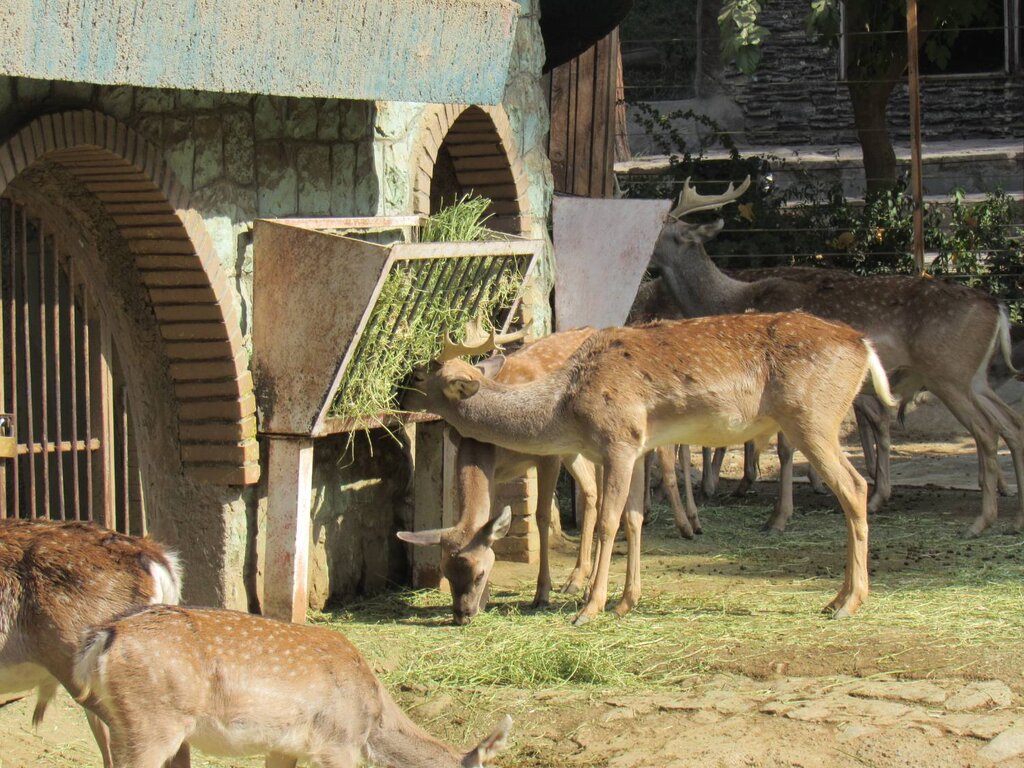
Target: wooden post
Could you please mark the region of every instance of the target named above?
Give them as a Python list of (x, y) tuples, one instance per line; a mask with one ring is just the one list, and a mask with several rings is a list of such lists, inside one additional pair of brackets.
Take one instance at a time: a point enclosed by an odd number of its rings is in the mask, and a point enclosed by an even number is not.
[(914, 205), (913, 214), (913, 250), (916, 269), (920, 273), (924, 273), (923, 189), (921, 155), (921, 133), (919, 71), (919, 57), (917, 7), (917, 0), (907, 0), (907, 37), (911, 159), (911, 171), (912, 193)]
[(305, 437), (270, 437), (267, 441), (267, 461), (268, 479), (266, 565), (264, 576), (263, 614), (269, 617), (299, 623), (305, 622), (307, 603), (311, 494), (313, 455), (313, 440)]
[[(454, 474), (455, 445), (444, 422), (425, 422), (415, 425), (414, 448), (414, 493), (413, 530), (417, 531), (445, 527), (453, 524), (457, 498)], [(444, 589), (440, 572), (440, 553), (438, 547), (410, 546), (413, 575), (413, 585), (418, 588), (433, 587)]]

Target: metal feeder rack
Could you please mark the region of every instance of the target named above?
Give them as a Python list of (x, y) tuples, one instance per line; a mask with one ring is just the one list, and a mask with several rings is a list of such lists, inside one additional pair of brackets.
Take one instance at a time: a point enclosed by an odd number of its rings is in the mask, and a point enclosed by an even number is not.
[[(344, 397), (362, 384), (361, 372), (373, 367), (374, 355), (401, 327), (423, 322), (427, 295), (444, 298), (454, 317), (468, 317), (483, 304), (499, 282), (511, 274), (521, 276), (513, 303), (496, 319), (504, 332), (517, 307), (519, 294), (545, 243), (511, 237), (482, 242), (416, 243), (423, 216), (350, 219), (301, 219), (259, 220), (254, 223), (253, 366), (266, 464), (267, 520), (264, 614), (301, 623), (305, 615), (312, 487), (313, 438), (400, 422), (395, 413), (376, 414), (369, 417), (333, 412), (339, 393)], [(406, 280), (411, 289), (385, 321), (372, 319), (386, 281), (393, 274)]]
[[(401, 327), (423, 323), (426, 310), (441, 296), (456, 315), (472, 316), (502, 281), (521, 275), (515, 299), (495, 321), (504, 331), (516, 310), (522, 286), (542, 248), (544, 241), (513, 238), (489, 241), (445, 243), (415, 243), (422, 216), (351, 219), (258, 220), (254, 226), (253, 344), (257, 394), (263, 434), (319, 436), (394, 423), (394, 414), (350, 414), (335, 407), (363, 385), (360, 374), (373, 368), (374, 356)], [(400, 272), (411, 289), (399, 308), (384, 321), (373, 315), (387, 279)], [(372, 242), (389, 233), (405, 238), (401, 241), (389, 243)]]

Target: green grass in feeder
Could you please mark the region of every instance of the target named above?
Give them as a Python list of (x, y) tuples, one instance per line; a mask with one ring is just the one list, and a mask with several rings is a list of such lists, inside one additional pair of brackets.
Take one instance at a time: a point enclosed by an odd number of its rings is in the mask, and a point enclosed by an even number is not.
[[(371, 418), (397, 410), (398, 385), (417, 367), (435, 358), (441, 349), (441, 336), (446, 330), (458, 341), (467, 322), (479, 314), (495, 323), (513, 302), (522, 282), (521, 263), (506, 257), (464, 257), (445, 260), (440, 266), (424, 260), (398, 263), (387, 277), (349, 368), (346, 372), (331, 410), (333, 415), (357, 419)], [(486, 198), (465, 198), (429, 218), (421, 233), (421, 239), (449, 242), (498, 238), (498, 234), (483, 226), (483, 215), (490, 203)], [(476, 280), (467, 280), (472, 273), (481, 277)], [(459, 264), (468, 258), (473, 264)]]

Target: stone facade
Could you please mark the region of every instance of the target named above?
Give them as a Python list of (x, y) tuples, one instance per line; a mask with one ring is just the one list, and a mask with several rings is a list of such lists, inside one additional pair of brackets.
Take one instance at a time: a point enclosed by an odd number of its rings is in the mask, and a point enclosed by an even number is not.
[[(251, 292), (254, 263), (251, 230), (253, 219), (264, 217), (368, 216), (411, 212), (412, 164), (428, 105), (317, 98), (294, 98), (83, 84), (0, 76), (0, 138), (6, 138), (42, 114), (87, 108), (108, 115), (155, 146), (188, 194), (189, 205), (200, 217), (235, 295), (241, 339), (251, 351)], [(394, 541), (390, 531), (408, 523), (408, 459), (389, 436), (375, 433), (347, 445), (342, 437), (316, 441), (310, 601), (318, 608), (328, 600), (361, 591), (376, 591), (409, 575), (404, 549)], [(179, 483), (166, 526), (154, 524), (154, 532), (166, 531), (182, 551), (186, 566), (204, 574), (188, 583), (187, 600), (246, 608), (257, 604), (260, 591), (260, 525), (265, 487), (207, 490), (194, 483)], [(529, 236), (545, 238), (552, 188), (544, 141), (548, 122), (539, 76), (544, 57), (535, 0), (523, 3), (502, 109), (506, 114), (527, 183)], [(550, 256), (537, 268), (530, 290), (541, 328), (545, 326), (553, 266)], [(150, 507), (155, 515), (165, 514), (163, 504)]]

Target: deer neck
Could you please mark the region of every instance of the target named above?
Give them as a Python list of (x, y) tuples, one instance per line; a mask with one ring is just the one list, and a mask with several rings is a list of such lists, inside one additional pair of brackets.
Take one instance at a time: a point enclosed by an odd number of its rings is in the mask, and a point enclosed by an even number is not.
[(383, 707), (378, 721), (367, 739), (367, 757), (376, 765), (389, 768), (461, 768), (463, 756), (450, 747), (427, 733), (406, 716), (383, 687), (380, 687)]
[(548, 455), (561, 453), (567, 430), (563, 426), (561, 416), (568, 383), (567, 374), (560, 370), (528, 384), (508, 385), (484, 379), (478, 392), (465, 400), (450, 402), (443, 416), (463, 436), (500, 446), (509, 450), (535, 455)]
[(659, 263), (665, 290), (686, 317), (693, 317), (742, 312), (745, 308), (745, 296), (749, 289), (748, 285), (725, 274), (713, 263), (703, 246), (703, 244), (689, 249)]

